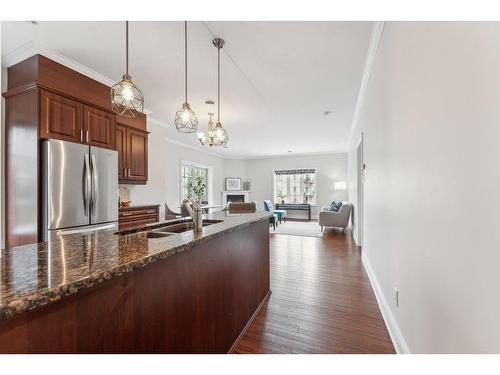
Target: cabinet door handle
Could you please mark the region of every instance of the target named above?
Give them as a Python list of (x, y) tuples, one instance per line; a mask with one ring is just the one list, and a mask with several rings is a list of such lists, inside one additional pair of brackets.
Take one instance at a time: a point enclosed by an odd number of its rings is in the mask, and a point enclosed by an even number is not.
[(86, 131), (86, 141), (88, 144), (89, 140), (89, 133), (87, 129)]
[(122, 216), (129, 216), (133, 215), (133, 213), (122, 213)]
[(82, 129), (80, 129), (80, 142), (83, 142), (84, 137), (83, 134), (84, 130)]
[(149, 210), (145, 213), (149, 214), (156, 213), (156, 210)]

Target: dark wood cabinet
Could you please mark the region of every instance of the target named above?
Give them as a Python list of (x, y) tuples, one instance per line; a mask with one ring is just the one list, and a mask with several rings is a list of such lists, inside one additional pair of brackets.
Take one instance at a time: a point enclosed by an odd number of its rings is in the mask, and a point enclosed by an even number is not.
[(127, 129), (127, 179), (135, 181), (146, 182), (148, 177), (148, 137), (147, 133), (133, 129)]
[(84, 125), (85, 137), (84, 142), (89, 145), (104, 148), (115, 149), (116, 135), (115, 136), (116, 120), (115, 115), (90, 106), (85, 105), (83, 110), (84, 116)]
[(119, 228), (120, 230), (142, 225), (158, 222), (159, 220), (159, 205), (152, 205), (148, 206), (141, 206), (125, 207), (119, 208)]
[[(42, 139), (55, 139), (117, 150), (119, 154), (119, 182), (133, 184), (145, 184), (147, 180), (147, 143), (146, 116), (142, 114), (129, 118), (117, 115), (112, 111), (109, 93), (109, 87), (41, 55), (36, 55), (8, 68), (7, 91), (2, 94), (6, 100), (5, 135), (5, 167), (7, 172), (5, 184), (6, 218), (6, 237), (8, 246), (21, 245), (43, 240), (41, 195), (43, 178), (41, 144)], [(135, 131), (128, 131), (122, 128), (117, 132), (116, 127), (117, 122)], [(33, 212), (37, 217), (33, 219), (27, 217), (25, 212)], [(27, 183), (26, 176), (31, 177)]]
[(83, 141), (83, 105), (78, 102), (44, 90), (40, 90), (40, 137), (58, 139), (66, 141), (79, 142)]
[(148, 132), (141, 130), (132, 128), (121, 124), (117, 124), (116, 141), (116, 148), (118, 152), (118, 168), (119, 182), (127, 184), (146, 184), (148, 177)]
[(125, 169), (126, 167), (126, 127), (117, 124), (116, 129), (116, 150), (118, 153), (118, 178), (120, 182), (125, 179), (126, 173)]
[(116, 135), (115, 136), (116, 120), (116, 115), (91, 106), (86, 105), (60, 95), (40, 89), (40, 137), (48, 139), (56, 139), (86, 144), (93, 146), (111, 149), (115, 149)]

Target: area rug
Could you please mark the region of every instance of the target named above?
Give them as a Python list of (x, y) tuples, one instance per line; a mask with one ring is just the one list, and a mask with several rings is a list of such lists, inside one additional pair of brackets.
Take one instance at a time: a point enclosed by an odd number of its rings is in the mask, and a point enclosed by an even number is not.
[(271, 228), (271, 233), (287, 235), (301, 236), (314, 237), (323, 237), (323, 234), (319, 225), (317, 221), (301, 222), (303, 221), (287, 221), (287, 222), (279, 224), (275, 231)]

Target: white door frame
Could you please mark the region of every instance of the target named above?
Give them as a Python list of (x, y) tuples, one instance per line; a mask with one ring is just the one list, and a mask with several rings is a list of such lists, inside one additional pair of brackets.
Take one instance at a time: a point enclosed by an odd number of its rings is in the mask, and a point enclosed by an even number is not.
[(364, 244), (364, 167), (365, 169), (364, 160), (364, 150), (363, 133), (361, 133), (361, 136), (356, 148), (356, 174), (357, 204), (355, 224), (357, 227), (357, 243), (360, 248), (363, 248)]

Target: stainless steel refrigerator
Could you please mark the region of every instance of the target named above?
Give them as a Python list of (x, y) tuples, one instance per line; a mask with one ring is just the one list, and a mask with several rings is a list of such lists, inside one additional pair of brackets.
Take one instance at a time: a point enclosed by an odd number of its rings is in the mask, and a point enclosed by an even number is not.
[(57, 140), (48, 140), (43, 143), (43, 188), (44, 240), (48, 240), (57, 235), (101, 229), (116, 229), (118, 217), (118, 160), (116, 151)]

